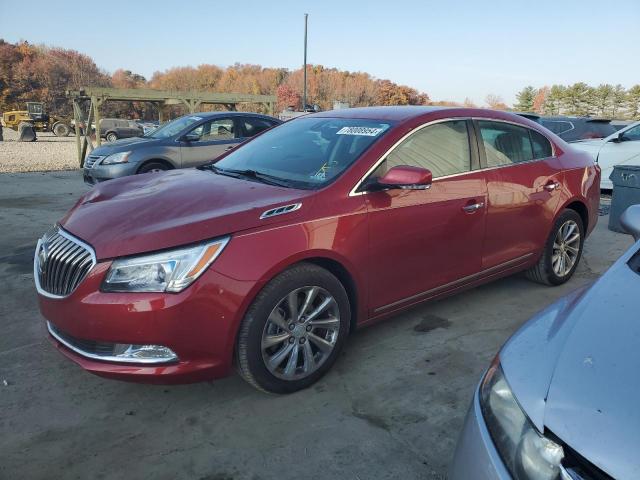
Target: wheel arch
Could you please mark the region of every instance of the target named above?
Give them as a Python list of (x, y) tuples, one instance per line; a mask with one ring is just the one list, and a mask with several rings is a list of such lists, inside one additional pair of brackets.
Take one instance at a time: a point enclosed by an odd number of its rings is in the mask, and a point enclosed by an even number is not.
[(579, 200), (575, 199), (566, 204), (563, 208), (559, 213), (560, 214), (562, 210), (569, 209), (575, 211), (580, 217), (583, 223), (583, 228), (586, 233), (589, 227), (589, 211), (587, 205), (583, 202)]
[(353, 267), (349, 265), (348, 261), (332, 251), (318, 250), (311, 250), (300, 254), (291, 256), (273, 266), (256, 283), (255, 287), (247, 296), (247, 300), (241, 310), (243, 316), (260, 291), (273, 279), (285, 271), (303, 263), (311, 263), (327, 270), (337, 278), (346, 290), (351, 310), (350, 331), (354, 331), (361, 318), (366, 312), (366, 305), (364, 301), (366, 294), (363, 283), (357, 276)]
[(349, 300), (351, 310), (350, 331), (352, 332), (356, 329), (359, 312), (359, 304), (358, 289), (355, 280), (347, 268), (343, 264), (333, 258), (317, 256), (319, 257), (311, 257), (292, 265), (293, 266), (299, 263), (311, 263), (323, 268), (331, 273), (338, 279), (345, 289)]

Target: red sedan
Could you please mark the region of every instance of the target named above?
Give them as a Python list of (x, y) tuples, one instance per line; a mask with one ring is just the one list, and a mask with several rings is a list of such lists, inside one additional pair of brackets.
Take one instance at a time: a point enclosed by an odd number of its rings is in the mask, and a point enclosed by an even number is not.
[(571, 278), (581, 257), (584, 240), (597, 223), (600, 171), (588, 155), (576, 151), (542, 126), (512, 114), (478, 109), (411, 107), (376, 107), (327, 112), (303, 117), (268, 130), (205, 168), (128, 177), (98, 185), (84, 195), (60, 222), (38, 242), (33, 271), (42, 312), (59, 351), (92, 373), (121, 379), (161, 383), (200, 381), (227, 375), (235, 364), (246, 381), (269, 392), (291, 392), (313, 384), (331, 367), (351, 331), (414, 305), (522, 271), (535, 281), (557, 286)]

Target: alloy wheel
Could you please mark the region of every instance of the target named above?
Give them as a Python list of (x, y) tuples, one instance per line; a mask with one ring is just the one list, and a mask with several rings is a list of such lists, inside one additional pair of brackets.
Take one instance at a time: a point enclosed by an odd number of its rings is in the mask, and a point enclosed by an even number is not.
[(292, 291), (280, 300), (269, 316), (264, 328), (261, 342), (262, 358), (269, 372), (278, 378), (286, 380), (297, 380), (308, 376), (320, 368), (333, 351), (339, 336), (340, 328), (340, 314), (337, 302), (327, 290), (317, 286), (307, 286)]
[(572, 220), (568, 220), (560, 227), (554, 240), (552, 256), (552, 267), (555, 274), (559, 277), (563, 277), (569, 274), (577, 261), (580, 251), (581, 236), (579, 227), (576, 222)]

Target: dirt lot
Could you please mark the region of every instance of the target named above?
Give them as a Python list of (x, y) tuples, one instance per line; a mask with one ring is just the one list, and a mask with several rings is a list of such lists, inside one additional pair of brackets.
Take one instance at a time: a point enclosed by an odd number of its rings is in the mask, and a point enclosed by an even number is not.
[(4, 141), (0, 143), (0, 173), (30, 172), (41, 171), (51, 171), (68, 170), (78, 168), (77, 152), (75, 140), (75, 136), (71, 135), (67, 137), (57, 137), (51, 133), (37, 132), (37, 142), (16, 142), (17, 133), (10, 129), (4, 127), (3, 132)]
[(0, 479), (94, 478), (99, 479), (285, 479), (296, 478), (395, 479), (442, 478), (452, 455), (455, 442), (479, 376), (506, 338), (535, 312), (570, 291), (595, 280), (631, 242), (630, 237), (606, 230), (607, 217), (601, 217), (597, 230), (587, 242), (585, 256), (575, 277), (565, 286), (553, 288), (536, 285), (516, 275), (445, 300), (420, 306), (387, 322), (355, 333), (334, 369), (314, 387), (290, 396), (270, 396), (257, 392), (236, 376), (216, 382), (172, 387), (138, 385), (105, 380), (86, 373), (55, 351), (48, 341), (42, 319), (38, 313), (32, 275), (32, 253), (37, 238), (59, 218), (85, 188), (78, 171), (41, 174), (0, 175), (0, 252), (0, 282), (3, 286), (0, 305)]

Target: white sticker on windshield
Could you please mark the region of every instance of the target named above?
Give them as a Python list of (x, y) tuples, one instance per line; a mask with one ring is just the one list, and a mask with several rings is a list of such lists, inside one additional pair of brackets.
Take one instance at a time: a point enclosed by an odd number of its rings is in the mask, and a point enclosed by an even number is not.
[(202, 117), (192, 116), (188, 118), (192, 120), (198, 121), (202, 120)]
[(374, 137), (378, 135), (385, 130), (383, 128), (367, 127), (343, 127), (335, 134), (340, 135), (347, 135), (370, 136)]

